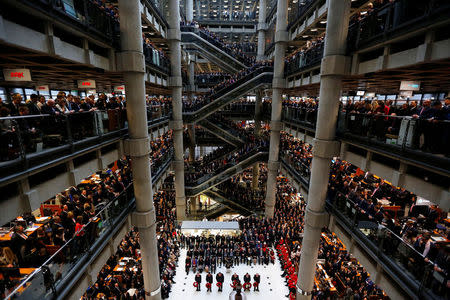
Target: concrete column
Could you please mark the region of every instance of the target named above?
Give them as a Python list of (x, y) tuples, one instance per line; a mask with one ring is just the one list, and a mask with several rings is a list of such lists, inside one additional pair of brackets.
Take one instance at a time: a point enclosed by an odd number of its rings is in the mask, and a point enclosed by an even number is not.
[(200, 154), (199, 152), (200, 156), (201, 157), (205, 155), (205, 150), (204, 146), (200, 146), (200, 152), (199, 150)]
[(259, 0), (259, 16), (257, 28), (258, 34), (257, 56), (257, 61), (264, 60), (265, 58), (265, 37), (267, 28), (266, 19), (266, 1), (268, 0)]
[(73, 160), (70, 160), (66, 162), (66, 168), (67, 172), (69, 175), (69, 182), (71, 186), (76, 186), (77, 184), (77, 171), (74, 167), (74, 165)]
[(138, 0), (119, 0), (119, 7), (121, 14), (120, 30), (121, 42), (121, 65), (126, 89), (128, 122), (130, 139), (126, 141), (125, 149), (132, 161), (133, 183), (136, 202), (136, 210), (132, 215), (133, 225), (139, 228), (144, 282), (144, 287), (146, 294), (146, 299), (161, 300), (161, 286), (158, 265), (158, 258), (156, 228), (156, 217), (153, 202), (152, 181), (149, 155), (151, 151), (148, 133), (145, 97), (145, 62), (143, 53), (141, 20), (137, 17), (140, 13)]
[(266, 217), (272, 218), (274, 214), (274, 209), (276, 197), (276, 182), (279, 166), (279, 155), (280, 133), (282, 126), (281, 120), (282, 108), (282, 90), (285, 86), (284, 71), (284, 58), (288, 39), (287, 24), (287, 0), (278, 0), (277, 5), (277, 14), (275, 38), (274, 69), (274, 75), (272, 85), (272, 110), (270, 128), (270, 146), (268, 166), (267, 193), (266, 192), (265, 211)]
[(192, 101), (193, 93), (195, 90), (195, 63), (192, 59), (189, 64), (189, 77), (188, 75), (189, 79), (189, 93)]
[(19, 181), (19, 188), (20, 200), (19, 211), (21, 214), (27, 212), (32, 212), (32, 203), (36, 203), (35, 204), (39, 203), (39, 196), (36, 190), (31, 190), (29, 184), (28, 178), (24, 178)]
[(173, 118), (172, 123), (174, 146), (174, 154), (175, 158), (174, 162), (175, 176), (176, 207), (177, 211), (177, 218), (179, 222), (186, 218), (186, 203), (184, 179), (184, 161), (183, 154), (184, 150), (183, 143), (183, 131), (182, 108), (182, 88), (181, 65), (181, 42), (180, 23), (179, 0), (169, 0), (169, 14), (168, 24), (169, 22), (168, 37), (170, 50), (171, 70), (171, 76), (169, 79), (169, 85), (172, 91)]
[(195, 127), (193, 124), (189, 124), (188, 126), (189, 142), (189, 162), (191, 162), (195, 161), (195, 148), (196, 144), (195, 137)]
[[(254, 132), (255, 136), (259, 136), (261, 133), (261, 121), (262, 99), (262, 90), (257, 90), (256, 92), (255, 113), (255, 128)], [(258, 189), (259, 169), (259, 163), (257, 163), (253, 165), (252, 176), (252, 187), (253, 191)]]
[(345, 53), (351, 0), (327, 0), (328, 16), (326, 30), (324, 55), (321, 66), (320, 101), (314, 143), (310, 185), (305, 217), (305, 225), (298, 276), (297, 289), (297, 299), (311, 299), (311, 293), (313, 286), (322, 227), (327, 225), (327, 215), (325, 211), (325, 202), (330, 169), (330, 160), (339, 154), (340, 146), (335, 139), (335, 130), (337, 123), (339, 100), (342, 84), (341, 80), (346, 68), (346, 60)]
[(193, 0), (186, 0), (185, 3), (186, 8), (185, 6), (186, 12), (185, 10), (186, 17), (186, 21), (188, 22), (192, 22), (193, 20)]

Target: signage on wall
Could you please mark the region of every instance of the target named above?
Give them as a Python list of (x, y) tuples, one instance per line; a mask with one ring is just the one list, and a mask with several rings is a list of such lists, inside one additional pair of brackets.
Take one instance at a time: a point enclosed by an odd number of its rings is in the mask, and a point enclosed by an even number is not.
[(77, 81), (78, 85), (78, 88), (81, 89), (94, 89), (96, 88), (96, 84), (95, 80), (79, 80)]
[(114, 92), (120, 92), (124, 94), (125, 92), (125, 86), (123, 85), (119, 85), (121, 86), (115, 86), (114, 88)]
[(413, 91), (419, 91), (420, 89), (420, 82), (418, 81), (401, 81), (400, 88), (400, 90)]
[(31, 81), (31, 74), (29, 69), (4, 69), (3, 72), (4, 77), (5, 81)]
[(36, 86), (35, 89), (36, 91), (41, 92), (49, 92), (49, 86), (47, 85), (39, 85), (41, 86)]

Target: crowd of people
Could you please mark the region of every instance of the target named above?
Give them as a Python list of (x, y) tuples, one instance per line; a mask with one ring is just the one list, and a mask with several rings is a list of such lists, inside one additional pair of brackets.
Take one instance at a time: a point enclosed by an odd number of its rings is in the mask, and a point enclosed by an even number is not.
[(242, 70), (232, 75), (227, 79), (217, 84), (213, 87), (204, 95), (198, 96), (193, 99), (186, 99), (183, 103), (183, 111), (195, 111), (208, 104), (212, 102), (216, 98), (222, 95), (232, 89), (243, 83), (245, 83), (244, 79), (250, 79), (247, 77), (254, 72), (265, 67), (269, 67), (273, 65), (273, 61), (261, 61), (255, 63), (249, 67)]
[[(106, 299), (113, 297), (116, 299), (144, 299), (145, 295), (141, 259), (139, 233), (135, 228), (127, 234), (117, 248), (117, 252), (109, 258), (107, 262), (98, 275), (95, 284), (88, 288), (82, 299)], [(175, 198), (174, 192), (166, 191), (158, 191), (153, 198), (157, 220), (158, 251), (159, 269), (161, 284), (161, 297), (164, 299), (168, 298), (173, 286), (181, 247), (181, 236), (174, 223), (176, 219)]]
[(182, 30), (187, 30), (198, 29), (200, 37), (203, 38), (221, 50), (244, 63), (246, 65), (250, 66), (256, 62), (256, 56), (250, 56), (246, 55), (241, 47), (242, 45), (239, 43), (227, 43), (223, 40), (215, 33), (206, 28), (202, 27), (195, 21), (190, 22), (186, 22), (182, 21), (181, 26)]
[(324, 37), (320, 37), (314, 40), (308, 40), (306, 44), (303, 48), (298, 49), (291, 54), (285, 58), (285, 74), (289, 75), (320, 62), (322, 58), (323, 54), (324, 46)]
[(169, 73), (170, 69), (170, 61), (168, 57), (163, 50), (159, 48), (148, 38), (143, 33), (143, 51), (146, 61), (147, 62), (156, 66), (162, 69), (168, 73)]
[(264, 203), (266, 192), (266, 187), (264, 183), (267, 179), (267, 167), (263, 164), (259, 164), (258, 181), (258, 185), (256, 189), (253, 189), (252, 183), (253, 177), (253, 168), (248, 168), (241, 173), (232, 177), (232, 178), (218, 185), (217, 188), (224, 197), (245, 207), (252, 210), (260, 210), (264, 208)]
[[(44, 205), (41, 211), (42, 215), (37, 215), (26, 213), (11, 222), (15, 225), (9, 233), (3, 233), (2, 238), (1, 256), (2, 278), (1, 282), (2, 294), (7, 290), (11, 290), (17, 283), (14, 279), (15, 270), (22, 268), (38, 268), (59, 250), (59, 255), (55, 255), (53, 263), (62, 264), (75, 261), (98, 236), (99, 227), (97, 214), (112, 201), (118, 198), (121, 194), (130, 192), (132, 178), (128, 160), (124, 158), (117, 161), (107, 169), (100, 171), (97, 178), (91, 178), (71, 187), (60, 193), (52, 200), (55, 204), (50, 206)], [(57, 274), (53, 274), (55, 281), (59, 279)], [(47, 289), (50, 281), (45, 282)]]
[[(391, 100), (376, 100), (378, 99), (354, 101), (348, 100), (340, 104), (341, 117), (345, 118), (343, 125), (345, 131), (359, 135), (376, 138), (380, 141), (385, 141), (389, 138), (397, 139), (399, 134), (402, 121), (406, 118), (414, 121), (415, 123), (413, 135), (411, 139), (412, 143), (411, 147), (432, 153), (450, 155), (449, 151), (450, 147), (449, 143), (450, 139), (450, 96), (443, 101), (427, 99), (422, 101), (420, 106), (417, 101), (404, 101), (400, 106)], [(305, 121), (315, 127), (319, 102), (317, 99), (307, 98), (298, 100), (283, 100), (283, 106), (286, 110), (286, 118), (290, 120)]]
[[(2, 293), (14, 287), (16, 283), (9, 274), (14, 274), (13, 270), (19, 268), (38, 268), (53, 255), (58, 252), (52, 263), (62, 264), (75, 262), (94, 241), (98, 237), (101, 230), (101, 218), (97, 215), (112, 201), (122, 204), (121, 196), (127, 195), (124, 199), (133, 195), (131, 187), (132, 177), (128, 159), (124, 157), (102, 170), (82, 181), (76, 186), (70, 187), (42, 204), (39, 215), (26, 213), (12, 221), (15, 225), (10, 233), (3, 234), (1, 252), (1, 264), (3, 277), (2, 284)], [(163, 164), (167, 161), (173, 150), (171, 131), (151, 142), (152, 154), (150, 158), (153, 175), (157, 173)], [(161, 211), (161, 215), (166, 216), (171, 213), (156, 205), (157, 211)], [(57, 274), (52, 274), (55, 281), (62, 277)], [(113, 220), (114, 216), (110, 214), (108, 222)], [(168, 201), (164, 201), (164, 205), (168, 206)]]
[[(433, 267), (435, 271), (445, 277), (450, 267), (447, 262), (450, 257), (450, 247), (444, 242), (435, 239), (441, 237), (445, 241), (450, 238), (450, 231), (445, 221), (447, 214), (435, 205), (416, 205), (417, 196), (403, 188), (396, 187), (369, 172), (365, 172), (353, 165), (345, 161), (335, 159), (332, 164), (327, 199), (343, 212), (347, 210), (346, 206), (351, 205), (352, 217), (358, 221), (369, 221), (381, 226), (382, 231), (377, 230), (370, 232), (370, 239), (375, 243), (380, 244), (382, 239), (388, 239), (390, 242), (384, 242), (383, 250), (388, 254), (393, 256), (402, 265), (416, 276), (423, 276), (427, 269), (426, 265)], [(309, 174), (310, 159), (312, 152), (311, 146), (293, 138), (290, 134), (283, 134), (283, 150), (295, 169), (299, 158), (306, 156), (306, 160), (302, 161), (297, 170), (302, 174)], [(437, 293), (444, 294), (445, 290), (442, 284), (428, 278), (427, 282)], [(416, 253), (411, 251), (406, 244), (415, 249)], [(300, 147), (300, 151), (296, 152), (296, 145)], [(302, 175), (308, 179), (308, 175)]]
[(191, 185), (198, 184), (202, 178), (209, 178), (220, 173), (230, 167), (240, 162), (243, 158), (247, 158), (249, 154), (254, 154), (255, 151), (268, 148), (269, 142), (269, 137), (267, 133), (258, 137), (254, 137), (242, 146), (231, 151), (227, 151), (229, 148), (222, 147), (212, 152), (201, 160), (198, 160), (186, 165), (186, 170), (185, 179), (186, 185)]
[(221, 71), (217, 71), (215, 72), (199, 72), (195, 74), (195, 84), (200, 86), (207, 85), (216, 85), (221, 82), (230, 78), (230, 74)]

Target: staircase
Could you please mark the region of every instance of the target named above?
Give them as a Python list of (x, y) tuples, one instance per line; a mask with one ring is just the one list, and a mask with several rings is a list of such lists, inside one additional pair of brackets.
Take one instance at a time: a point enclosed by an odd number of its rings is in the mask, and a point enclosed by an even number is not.
[(218, 66), (225, 71), (229, 73), (235, 73), (242, 69), (246, 68), (246, 64), (228, 53), (218, 45), (214, 45), (202, 31), (195, 28), (189, 27), (187, 28), (182, 28), (181, 37), (181, 41), (185, 49), (191, 52), (197, 52), (203, 57), (207, 59)]
[(206, 119), (204, 119), (197, 123), (202, 126), (205, 130), (221, 139), (225, 142), (237, 147), (245, 143), (244, 139), (239, 138), (237, 134), (233, 133), (233, 129), (228, 127), (227, 125), (217, 120), (215, 120), (216, 122), (214, 123)]
[(221, 190), (215, 187), (214, 187), (202, 193), (210, 198), (214, 199), (214, 201), (218, 202), (231, 208), (235, 211), (240, 213), (240, 214), (244, 216), (248, 216), (254, 214), (253, 210), (248, 209), (245, 207), (234, 201), (228, 199)]
[(237, 174), (241, 172), (252, 165), (257, 162), (267, 162), (268, 158), (268, 148), (260, 148), (252, 151), (241, 157), (239, 163), (229, 163), (223, 171), (218, 174), (207, 174), (197, 180), (194, 184), (185, 186), (185, 196), (190, 197), (195, 196), (215, 186)]
[(273, 74), (273, 67), (265, 66), (267, 67), (261, 67), (248, 74), (234, 83), (218, 91), (213, 95), (211, 96), (212, 100), (211, 102), (205, 105), (196, 111), (192, 112), (183, 112), (183, 121), (186, 123), (195, 123), (206, 118), (221, 108), (254, 90), (264, 85), (272, 84)]

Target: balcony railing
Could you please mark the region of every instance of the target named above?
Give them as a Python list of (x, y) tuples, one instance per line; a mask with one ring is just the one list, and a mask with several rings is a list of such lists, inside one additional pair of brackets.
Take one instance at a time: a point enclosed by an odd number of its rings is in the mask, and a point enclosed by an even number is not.
[[(114, 110), (81, 112), (69, 114), (51, 115), (37, 115), (6, 117), (0, 118), (1, 129), (0, 134), (0, 165), (3, 171), (1, 175), (3, 179), (7, 176), (56, 159), (64, 156), (109, 142), (127, 134), (127, 125), (126, 110)], [(167, 121), (171, 109), (166, 106), (150, 106), (147, 111), (149, 126)]]
[[(135, 203), (133, 187), (131, 183), (126, 189), (97, 212), (95, 216), (88, 223), (84, 225), (81, 231), (68, 241), (62, 247), (55, 247), (54, 251), (50, 257), (41, 265), (36, 268), (33, 272), (14, 289), (9, 294), (6, 299), (18, 298), (23, 299), (56, 299), (64, 289), (71, 288), (69, 285), (73, 277), (78, 275), (83, 272), (87, 267), (91, 258), (99, 255), (99, 253), (105, 246), (109, 238), (114, 234), (124, 221), (133, 208)], [(152, 179), (153, 183), (159, 180), (172, 161), (172, 152), (166, 154), (158, 166), (152, 164)]]
[(287, 59), (285, 66), (285, 77), (302, 71), (315, 66), (320, 65), (324, 50), (324, 41), (319, 41), (313, 46), (308, 49), (301, 51), (297, 53), (293, 56)]
[(396, 278), (401, 281), (404, 289), (409, 290), (410, 295), (414, 295), (421, 299), (442, 299), (442, 291), (445, 291), (446, 280), (439, 282), (440, 277), (443, 279), (441, 272), (435, 271), (433, 262), (427, 259), (420, 253), (415, 250), (413, 246), (404, 240), (382, 224), (379, 224), (365, 213), (352, 201), (344, 194), (337, 192), (333, 198), (327, 200), (327, 208), (335, 214), (346, 229), (351, 231), (361, 241), (360, 245), (369, 253), (372, 253), (377, 260), (385, 266), (384, 271), (388, 273), (391, 277)]
[[(450, 169), (449, 148), (450, 150), (450, 121), (445, 120), (414, 118), (409, 116), (398, 116), (375, 114), (365, 114), (340, 112), (338, 120), (338, 124), (337, 133), (339, 138), (350, 141), (353, 143), (362, 144), (371, 148), (375, 148), (395, 154), (399, 157), (421, 162), (425, 166), (448, 174)], [(284, 107), (283, 112), (283, 120), (296, 124), (308, 130), (315, 130), (317, 114), (317, 108), (289, 107)]]
[(89, 0), (73, 1), (49, 0), (40, 0), (36, 1), (26, 0), (18, 0), (18, 1), (43, 12), (49, 15), (54, 19), (63, 23), (77, 27), (83, 31), (90, 34), (94, 34), (99, 37), (108, 42), (116, 48), (119, 48), (119, 39), (120, 31), (118, 19), (107, 9), (103, 9), (93, 1)]
[(445, 0), (410, 1), (406, 0), (398, 0), (389, 3), (383, 6), (368, 12), (361, 20), (357, 20), (350, 24), (348, 38), (348, 51), (354, 51), (361, 48), (362, 46), (366, 46), (386, 40), (398, 35), (420, 28), (426, 28), (428, 24), (436, 23), (439, 20), (448, 20), (450, 9), (450, 2)]

